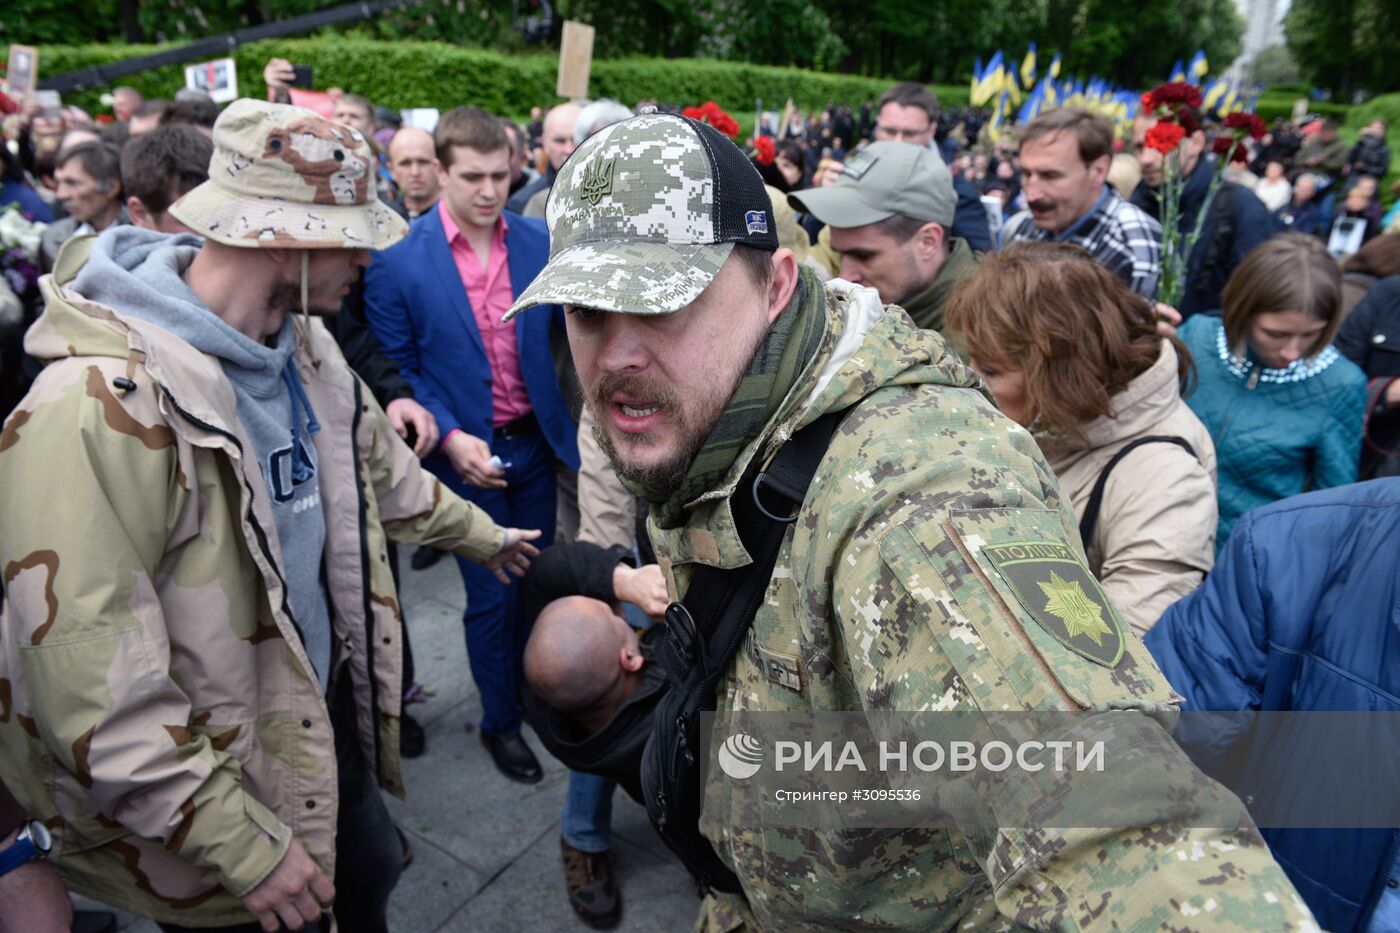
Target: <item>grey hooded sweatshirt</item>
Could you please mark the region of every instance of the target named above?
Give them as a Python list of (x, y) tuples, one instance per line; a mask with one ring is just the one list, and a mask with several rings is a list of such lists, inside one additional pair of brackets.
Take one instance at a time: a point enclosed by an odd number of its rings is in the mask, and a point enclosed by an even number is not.
[(217, 359), (235, 391), (237, 415), (251, 441), (270, 498), (292, 613), (324, 693), (327, 688), (332, 644), (329, 606), (321, 571), (326, 532), (317, 477), (316, 449), (311, 436), (320, 431), (295, 369), (293, 320), (289, 314), (279, 333), (261, 344), (223, 322), (192, 291), (182, 276), (199, 249), (202, 240), (192, 235), (171, 236), (132, 226), (113, 226), (95, 239), (89, 260), (71, 284), (73, 291), (130, 317), (152, 323), (180, 337), (197, 350)]

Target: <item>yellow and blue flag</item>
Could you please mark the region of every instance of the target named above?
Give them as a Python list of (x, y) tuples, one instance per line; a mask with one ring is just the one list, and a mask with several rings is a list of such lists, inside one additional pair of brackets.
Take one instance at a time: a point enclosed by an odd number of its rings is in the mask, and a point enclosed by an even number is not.
[(1036, 83), (1036, 62), (1037, 50), (1035, 42), (1031, 42), (1020, 66), (1020, 77), (1022, 86), (1029, 89)]
[(1186, 72), (1181, 59), (1177, 59), (1173, 66), (1168, 82), (1177, 83), (1186, 82)]
[(1203, 49), (1197, 51), (1191, 60), (1187, 70), (1190, 79), (1196, 82), (1200, 82), (1203, 77), (1209, 72), (1209, 66)]
[(1054, 78), (1058, 78), (1061, 70), (1061, 55), (1057, 52), (1052, 60), (1048, 70), (1049, 77)]

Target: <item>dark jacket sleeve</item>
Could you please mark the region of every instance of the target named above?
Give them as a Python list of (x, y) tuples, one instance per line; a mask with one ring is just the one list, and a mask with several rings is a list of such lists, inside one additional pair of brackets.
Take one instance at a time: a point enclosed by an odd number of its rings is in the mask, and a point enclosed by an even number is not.
[(975, 187), (972, 183), (959, 176), (954, 178), (954, 186), (957, 196), (957, 203), (951, 232), (953, 236), (964, 238), (975, 252), (988, 252), (995, 249), (987, 219), (986, 210)]
[[(1393, 276), (1382, 280), (1374, 285), (1343, 322), (1334, 341), (1338, 350), (1363, 370), (1369, 378), (1400, 375), (1400, 346), (1391, 344), (1400, 338), (1400, 276)], [(1387, 351), (1378, 351), (1372, 339), (1379, 332), (1385, 334)], [(1391, 328), (1384, 326), (1393, 321)]]
[(588, 542), (554, 545), (544, 550), (533, 562), (521, 585), (524, 619), (528, 629), (542, 611), (551, 601), (571, 596), (584, 596), (611, 603), (617, 599), (613, 588), (613, 573), (619, 563), (633, 563), (627, 548), (615, 546), (606, 549)]
[(431, 384), (421, 371), (421, 357), (407, 298), (401, 285), (401, 263), (410, 260), (409, 254), (399, 252), (413, 247), (412, 234), (409, 239), (376, 256), (364, 274), (366, 316), (385, 356), (398, 367), (400, 375), (413, 387), (413, 397), (435, 417), (443, 440), (462, 427), (445, 400), (435, 393)]
[(400, 373), (397, 366), (384, 353), (377, 339), (370, 328), (364, 312), (364, 280), (362, 274), (344, 300), (339, 314), (326, 320), (349, 365), (369, 387), (382, 407), (399, 398), (413, 398), (413, 388)]

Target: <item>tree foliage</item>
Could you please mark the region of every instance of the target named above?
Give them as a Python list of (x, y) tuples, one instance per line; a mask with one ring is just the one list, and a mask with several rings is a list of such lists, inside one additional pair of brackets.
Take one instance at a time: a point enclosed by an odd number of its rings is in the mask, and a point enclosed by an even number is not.
[(1348, 101), (1358, 92), (1378, 93), (1400, 89), (1400, 72), (1394, 66), (1400, 55), (1400, 4), (1393, 0), (1293, 0), (1285, 25), (1288, 47), (1306, 75), (1318, 86), (1329, 88)]
[[(595, 57), (705, 57), (758, 64), (787, 65), (865, 75), (958, 83), (967, 80), (974, 58), (1000, 48), (1017, 63), (1030, 41), (1036, 41), (1046, 57), (1062, 51), (1067, 73), (1096, 74), (1131, 87), (1164, 80), (1173, 62), (1203, 47), (1217, 72), (1238, 54), (1242, 25), (1231, 0), (1157, 0), (1145, 5), (1117, 0), (641, 0), (556, 0), (555, 42), (564, 19), (577, 19), (596, 26)], [(309, 12), (336, 0), (5, 0), (6, 13), (0, 21), (0, 41), (45, 45), (117, 41), (176, 42)], [(370, 38), (431, 40), (511, 54), (528, 48), (518, 26), (523, 17), (537, 12), (538, 0), (428, 0), (333, 32)], [(1302, 3), (1394, 4), (1394, 0), (1296, 0)]]

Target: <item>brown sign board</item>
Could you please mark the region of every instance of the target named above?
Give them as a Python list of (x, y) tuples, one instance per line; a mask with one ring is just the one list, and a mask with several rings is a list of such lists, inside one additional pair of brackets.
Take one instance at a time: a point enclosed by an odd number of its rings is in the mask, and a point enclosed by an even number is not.
[(11, 96), (18, 98), (27, 97), (36, 89), (38, 81), (38, 70), (39, 52), (37, 48), (21, 45), (11, 45), (9, 49), (7, 76)]
[(577, 21), (564, 21), (556, 92), (560, 96), (572, 99), (588, 98), (588, 92), (595, 31), (594, 27)]

